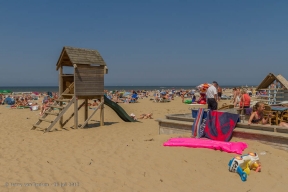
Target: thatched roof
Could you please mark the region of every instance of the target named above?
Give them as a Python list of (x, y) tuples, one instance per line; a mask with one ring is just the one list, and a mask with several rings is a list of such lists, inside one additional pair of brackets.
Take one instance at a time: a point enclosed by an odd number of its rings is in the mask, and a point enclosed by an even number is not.
[(61, 54), (56, 65), (57, 67), (57, 71), (60, 66), (73, 66), (74, 64), (85, 65), (85, 64), (88, 65), (94, 64), (99, 65), (106, 66), (106, 64), (99, 52), (96, 50), (85, 49), (81, 48), (77, 48), (65, 46), (66, 47), (63, 47)]
[(272, 73), (269, 73), (256, 89), (257, 90), (263, 89), (267, 89), (269, 86), (270, 85), (276, 80), (276, 81), (280, 82), (280, 83), (284, 89), (288, 89), (288, 81), (281, 75), (280, 74), (276, 76)]

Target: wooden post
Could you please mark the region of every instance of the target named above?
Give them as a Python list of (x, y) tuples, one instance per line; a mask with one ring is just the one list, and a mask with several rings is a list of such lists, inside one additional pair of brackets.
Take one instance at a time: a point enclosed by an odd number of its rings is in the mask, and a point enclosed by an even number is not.
[(63, 68), (62, 65), (59, 69), (59, 96), (62, 94), (63, 90), (63, 76), (62, 78), (63, 72)]
[[(101, 107), (100, 112), (100, 126), (104, 126), (104, 103)], [(101, 96), (101, 102), (105, 101), (104, 100), (104, 96)]]
[[(62, 130), (63, 127), (63, 115), (62, 115), (59, 120), (59, 125)], [(59, 103), (61, 107), (63, 106), (63, 102), (61, 102)], [(62, 109), (59, 109), (59, 114), (58, 115), (61, 113)]]
[(77, 129), (78, 127), (78, 101), (75, 95), (74, 98), (74, 129)]
[[(62, 78), (63, 72), (63, 68), (62, 65), (59, 69), (59, 90), (58, 97), (60, 97), (60, 96), (63, 92), (63, 76)], [(59, 124), (60, 128), (63, 128), (63, 117), (62, 115), (59, 121)], [(60, 102), (60, 106), (64, 105), (62, 104), (64, 103)], [(59, 113), (60, 115), (61, 110), (60, 108)]]
[(268, 103), (269, 105), (272, 104), (271, 99), (272, 101), (271, 94), (271, 89), (270, 91), (271, 87), (269, 84), (268, 91)]
[[(88, 99), (85, 99), (85, 105), (84, 118), (84, 123), (88, 118)], [(88, 126), (88, 123), (87, 124)]]

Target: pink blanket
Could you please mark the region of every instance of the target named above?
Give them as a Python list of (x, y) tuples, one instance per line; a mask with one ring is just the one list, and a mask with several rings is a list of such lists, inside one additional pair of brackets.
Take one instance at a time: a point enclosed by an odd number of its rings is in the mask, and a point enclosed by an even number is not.
[(247, 144), (243, 142), (230, 142), (218, 141), (206, 139), (186, 138), (172, 138), (163, 144), (165, 146), (180, 146), (184, 147), (201, 148), (207, 148), (211, 149), (224, 151), (229, 153), (233, 153), (242, 154), (243, 150), (247, 148)]

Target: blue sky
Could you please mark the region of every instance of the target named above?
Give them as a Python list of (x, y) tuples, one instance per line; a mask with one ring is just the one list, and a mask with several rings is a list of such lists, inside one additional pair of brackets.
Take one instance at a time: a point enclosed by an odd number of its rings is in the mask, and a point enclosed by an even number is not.
[(71, 46), (98, 50), (108, 65), (109, 73), (105, 77), (105, 86), (124, 85), (194, 85), (215, 80), (221, 85), (258, 85), (269, 72), (282, 75), (288, 79), (287, 63), (288, 59), (288, 1), (280, 0), (276, 1), (266, 0), (245, 0), (241, 1), (231, 0), (197, 0), (106, 0), (40, 0), (10, 1), (0, 0), (0, 86), (58, 86), (58, 73), (55, 66), (63, 46)]

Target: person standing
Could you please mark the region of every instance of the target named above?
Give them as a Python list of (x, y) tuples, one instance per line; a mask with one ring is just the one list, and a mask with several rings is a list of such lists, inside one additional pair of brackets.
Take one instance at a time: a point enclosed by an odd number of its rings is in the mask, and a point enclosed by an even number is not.
[(218, 84), (217, 88), (218, 94), (218, 100), (220, 100), (222, 95), (222, 89)]
[(208, 109), (213, 110), (217, 110), (218, 106), (218, 102), (217, 104), (218, 99), (218, 95), (217, 91), (218, 83), (215, 81), (213, 81), (213, 85), (208, 88), (206, 94), (207, 101), (208, 105)]
[(250, 108), (250, 102), (251, 100), (249, 95), (248, 95), (246, 90), (242, 89), (241, 94), (240, 102), (239, 107), (242, 108)]

